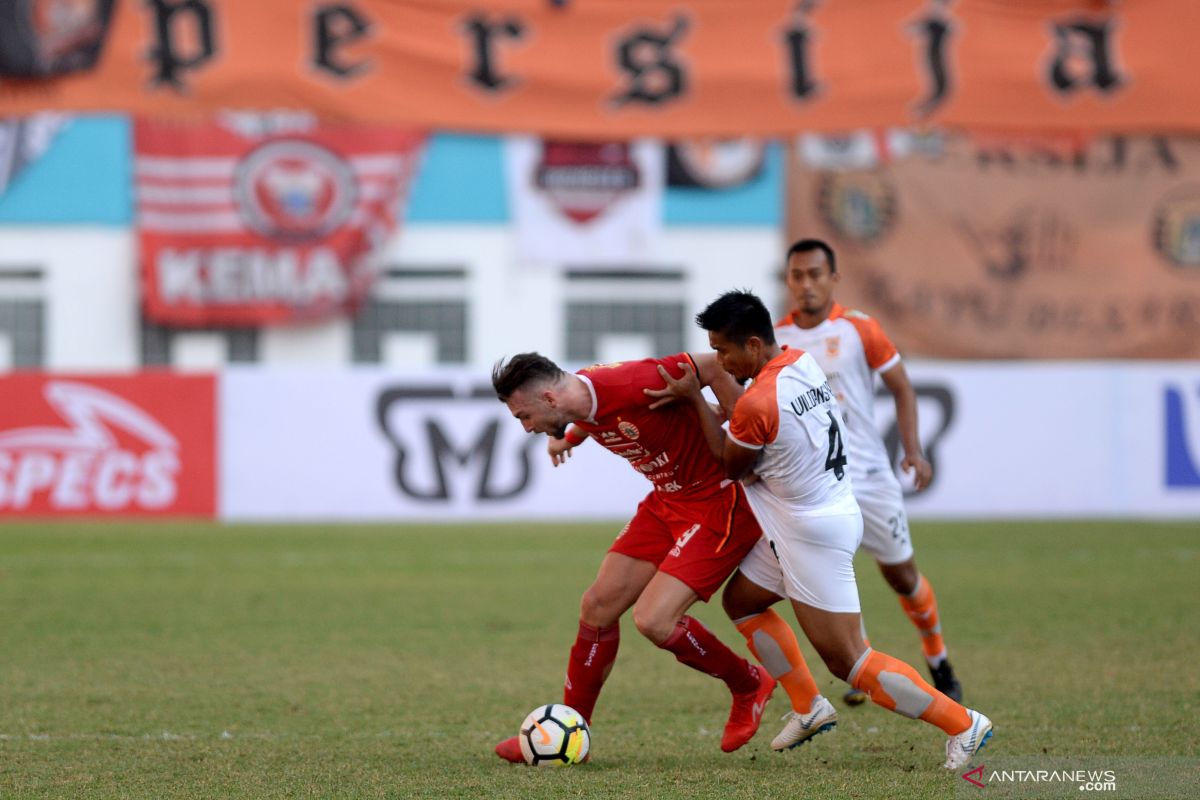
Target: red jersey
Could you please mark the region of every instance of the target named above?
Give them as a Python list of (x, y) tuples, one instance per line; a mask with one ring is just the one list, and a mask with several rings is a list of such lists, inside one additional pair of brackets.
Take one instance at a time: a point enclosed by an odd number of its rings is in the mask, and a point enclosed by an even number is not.
[(692, 500), (717, 492), (725, 481), (723, 468), (710, 451), (695, 411), (690, 403), (678, 400), (654, 411), (647, 407), (656, 400), (644, 394), (643, 389), (661, 389), (666, 384), (656, 368), (661, 364), (674, 378), (683, 376), (678, 363), (689, 362), (696, 369), (695, 362), (686, 352), (661, 358), (590, 366), (576, 373), (590, 389), (593, 403), (590, 418), (573, 423), (610, 451), (628, 460), (633, 468), (647, 477), (664, 500)]

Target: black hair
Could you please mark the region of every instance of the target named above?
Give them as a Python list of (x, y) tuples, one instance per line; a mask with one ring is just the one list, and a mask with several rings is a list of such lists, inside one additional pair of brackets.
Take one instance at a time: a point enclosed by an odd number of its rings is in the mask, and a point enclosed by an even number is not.
[(710, 304), (696, 316), (696, 323), (703, 329), (720, 334), (740, 347), (745, 345), (750, 337), (757, 337), (767, 345), (775, 344), (774, 327), (771, 316), (763, 302), (755, 294), (742, 290), (735, 290), (724, 294)]
[(787, 252), (785, 262), (789, 260), (793, 254), (796, 254), (818, 250), (823, 252), (829, 265), (831, 273), (836, 273), (837, 270), (835, 253), (829, 244), (822, 240), (811, 238), (804, 238), (793, 243)]
[(534, 382), (555, 382), (565, 374), (561, 368), (549, 359), (535, 352), (517, 354), (506, 362), (502, 359), (496, 362), (492, 371), (492, 384), (501, 402), (507, 402), (513, 393)]

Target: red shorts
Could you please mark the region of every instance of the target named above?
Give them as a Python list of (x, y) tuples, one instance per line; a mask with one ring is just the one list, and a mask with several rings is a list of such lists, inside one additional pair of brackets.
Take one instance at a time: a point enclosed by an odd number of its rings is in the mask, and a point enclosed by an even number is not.
[(733, 572), (761, 537), (761, 530), (751, 510), (741, 485), (736, 482), (703, 499), (686, 501), (664, 500), (659, 492), (653, 492), (641, 501), (636, 513), (612, 544), (609, 551), (653, 563), (659, 570), (680, 580), (706, 602)]

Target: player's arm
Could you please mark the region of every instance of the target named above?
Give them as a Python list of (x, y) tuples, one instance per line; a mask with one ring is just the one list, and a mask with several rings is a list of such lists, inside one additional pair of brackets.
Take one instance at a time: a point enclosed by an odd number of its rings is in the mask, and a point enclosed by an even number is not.
[(707, 444), (710, 450), (720, 462), (723, 458), (725, 434), (722, 425), (725, 418), (712, 408), (702, 393), (702, 385), (694, 365), (694, 361), (689, 355), (689, 361), (680, 362), (676, 365), (682, 374), (677, 379), (660, 363), (656, 369), (666, 385), (659, 389), (643, 389), (644, 394), (655, 400), (650, 407), (655, 409), (668, 402), (675, 401), (691, 403), (695, 409)]
[(924, 456), (921, 449), (918, 433), (917, 404), (915, 392), (902, 362), (898, 362), (893, 366), (881, 374), (882, 381), (892, 395), (895, 403), (897, 425), (905, 455), (901, 465), (905, 471), (913, 470), (914, 487), (918, 490), (923, 490), (929, 483), (932, 477), (932, 466)]
[(724, 444), (722, 459), (726, 476), (732, 480), (740, 480), (751, 477), (750, 482), (757, 480), (757, 476), (753, 476), (752, 469), (762, 451), (758, 449), (745, 447), (726, 434)]
[(570, 457), (571, 451), (577, 446), (587, 440), (590, 435), (571, 424), (563, 438), (548, 436), (547, 452), (554, 466), (564, 463), (566, 459)]
[(720, 366), (715, 353), (706, 353), (699, 355), (691, 355), (692, 359), (696, 366), (698, 378), (702, 386), (708, 386), (713, 392), (727, 420), (732, 416), (734, 406), (745, 390), (738, 384), (731, 374), (726, 371)]

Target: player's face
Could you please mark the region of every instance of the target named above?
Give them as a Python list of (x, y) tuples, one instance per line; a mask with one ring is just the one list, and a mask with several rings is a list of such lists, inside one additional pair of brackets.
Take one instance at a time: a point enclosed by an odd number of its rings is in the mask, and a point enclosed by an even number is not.
[(709, 338), (710, 346), (715, 352), (719, 366), (734, 377), (739, 384), (744, 384), (758, 372), (758, 358), (749, 344), (757, 340), (751, 339), (745, 346), (740, 346), (718, 332), (709, 331)]
[(788, 261), (785, 279), (793, 307), (807, 314), (818, 314), (825, 310), (831, 302), (835, 285), (839, 278), (838, 274), (831, 271), (825, 253), (821, 250), (817, 249), (793, 254)]
[(529, 390), (521, 389), (511, 394), (506, 404), (513, 416), (521, 422), (526, 432), (539, 433), (546, 433), (558, 438), (565, 436), (567, 426), (572, 420), (563, 410), (552, 391), (546, 390)]

